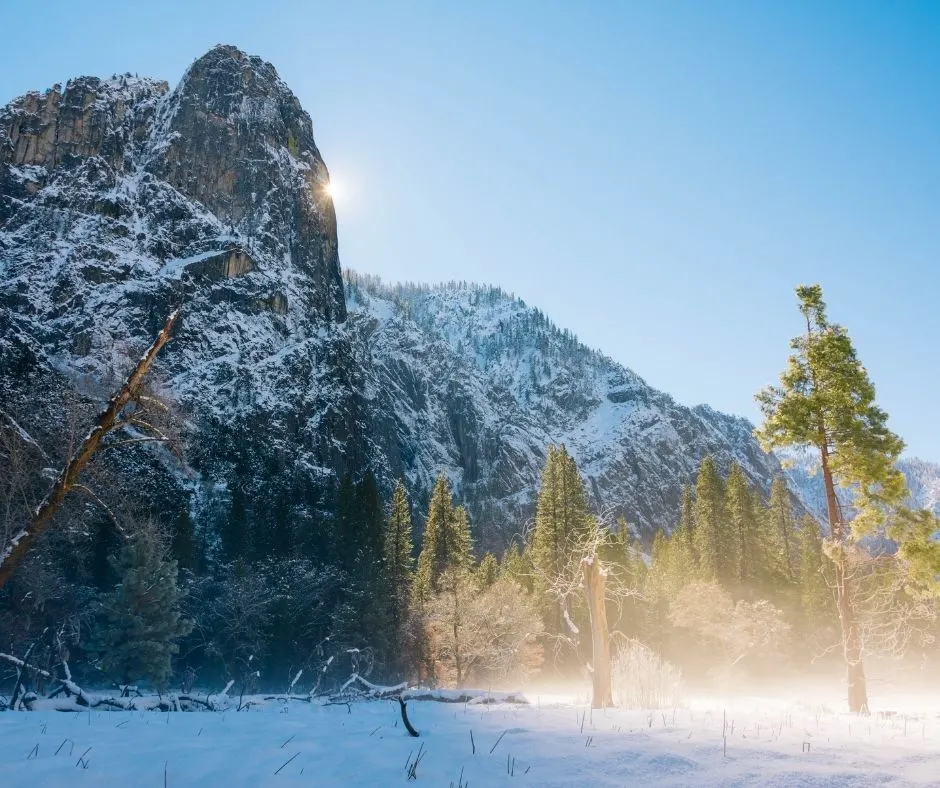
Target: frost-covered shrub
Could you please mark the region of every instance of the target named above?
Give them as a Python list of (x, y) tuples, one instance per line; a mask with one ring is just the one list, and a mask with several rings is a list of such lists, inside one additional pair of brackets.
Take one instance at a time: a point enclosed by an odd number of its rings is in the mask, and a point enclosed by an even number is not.
[(427, 606), (425, 623), (435, 676), (440, 683), (461, 686), (468, 680), (501, 684), (512, 681), (523, 680), (539, 669), (543, 660), (542, 649), (536, 641), (544, 626), (528, 594), (517, 584), (507, 579), (499, 579), (483, 591), (478, 589), (475, 579), (467, 573), (448, 570), (441, 578), (439, 592), (432, 597)]
[(787, 641), (791, 628), (784, 618), (783, 612), (766, 600), (751, 602), (740, 600), (735, 602), (730, 594), (716, 583), (693, 583), (680, 591), (670, 603), (670, 620), (675, 626), (689, 629), (706, 641), (716, 645), (724, 652), (729, 665), (736, 665), (746, 658), (759, 659), (776, 655)]
[(619, 649), (612, 663), (612, 686), (615, 705), (620, 707), (649, 709), (674, 707), (679, 704), (681, 693), (681, 671), (675, 666), (661, 658), (656, 652), (634, 639), (630, 639)]

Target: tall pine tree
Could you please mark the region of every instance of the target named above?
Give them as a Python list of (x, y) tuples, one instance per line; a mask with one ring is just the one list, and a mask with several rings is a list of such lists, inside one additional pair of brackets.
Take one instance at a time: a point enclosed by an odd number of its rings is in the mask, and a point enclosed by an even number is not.
[(694, 510), (695, 520), (695, 537), (694, 542), (700, 571), (704, 579), (726, 583), (732, 579), (734, 547), (726, 521), (724, 482), (719, 474), (714, 458), (707, 455), (702, 461), (697, 478)]
[(732, 462), (726, 484), (726, 506), (727, 520), (730, 531), (729, 543), (734, 562), (731, 568), (731, 575), (738, 583), (747, 584), (756, 581), (761, 565), (761, 551), (760, 534), (752, 494), (743, 471), (737, 463)]
[[(805, 323), (805, 332), (791, 341), (792, 353), (778, 385), (767, 387), (757, 395), (765, 420), (757, 433), (766, 449), (793, 447), (812, 448), (818, 453), (826, 496), (835, 585), (847, 676), (849, 710), (853, 712), (868, 712), (868, 702), (858, 610), (855, 605), (855, 582), (849, 562), (850, 546), (882, 524), (887, 512), (901, 503), (907, 495), (905, 480), (895, 464), (905, 444), (887, 427), (887, 415), (875, 402), (875, 389), (844, 327), (829, 322), (820, 285), (797, 287), (799, 307)], [(846, 520), (835, 487), (852, 488), (856, 515), (850, 523)]]
[(569, 561), (581, 559), (573, 554), (577, 543), (594, 525), (588, 508), (586, 492), (575, 462), (563, 446), (549, 446), (538, 495), (535, 528), (531, 538), (530, 555), (534, 570), (534, 587), (543, 612), (547, 634), (556, 635), (564, 632), (563, 613), (560, 603), (548, 593), (553, 582), (567, 571)]
[(440, 578), (449, 567), (468, 567), (472, 559), (472, 542), (468, 515), (462, 506), (455, 509), (449, 479), (442, 473), (438, 478), (431, 496), (421, 549), (413, 586), (413, 597), (425, 602), (438, 588)]
[(409, 502), (404, 484), (400, 479), (393, 493), (390, 512), (385, 533), (384, 548), (384, 573), (386, 578), (390, 623), (391, 629), (400, 651), (408, 608), (412, 579), (413, 551), (412, 522)]
[(790, 493), (782, 476), (777, 475), (773, 480), (767, 514), (769, 535), (779, 560), (777, 569), (779, 574), (786, 583), (794, 582), (796, 574), (795, 570), (796, 560), (795, 550), (796, 546), (792, 508)]
[(824, 553), (822, 539), (818, 524), (812, 516), (806, 514), (802, 521), (802, 527), (798, 536), (800, 554), (799, 567), (799, 583), (801, 607), (808, 624), (815, 626), (829, 623), (833, 610), (832, 594), (826, 574), (828, 559)]

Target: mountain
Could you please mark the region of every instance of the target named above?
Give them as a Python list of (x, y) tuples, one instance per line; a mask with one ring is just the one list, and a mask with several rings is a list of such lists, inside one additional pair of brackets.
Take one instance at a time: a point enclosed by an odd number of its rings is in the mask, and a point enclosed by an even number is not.
[(172, 92), (164, 82), (123, 75), (104, 80), (86, 77), (14, 100), (0, 115), (0, 386), (11, 405), (28, 424), (30, 405), (53, 387), (111, 378), (132, 364), (174, 307), (182, 305), (182, 322), (161, 358), (163, 387), (184, 407), (192, 427), (187, 449), (190, 470), (176, 494), (189, 496), (195, 513), (206, 496), (217, 498), (212, 508), (234, 507), (261, 532), (276, 528), (304, 529), (330, 513), (336, 474), (362, 471), (367, 453), (356, 368), (343, 324), (346, 316), (333, 205), (323, 188), (329, 175), (314, 141), (311, 120), (271, 65), (229, 46), (218, 46), (193, 63)]
[[(819, 461), (814, 453), (806, 451), (788, 451), (780, 453), (787, 484), (808, 511), (825, 523), (827, 516), (827, 508), (822, 477), (819, 471)], [(940, 465), (915, 458), (904, 457), (897, 463), (904, 476), (911, 494), (906, 505), (916, 509), (927, 509), (940, 517)], [(845, 490), (836, 490), (844, 506), (851, 507), (851, 494)]]
[(346, 274), (350, 331), (364, 368), (370, 410), (382, 424), (372, 434), (382, 436), (378, 448), (393, 469), (401, 469), (419, 489), (427, 489), (438, 470), (445, 468), (472, 509), (484, 544), (498, 543), (530, 515), (547, 444), (564, 443), (578, 462), (595, 507), (609, 523), (623, 515), (639, 535), (649, 538), (657, 529), (670, 529), (676, 520), (681, 486), (692, 480), (703, 456), (712, 453), (723, 467), (736, 460), (754, 484), (766, 490), (779, 467), (775, 458), (764, 453), (753, 438), (751, 423), (704, 406), (687, 408), (646, 384), (638, 375), (577, 341), (573, 335), (554, 326), (543, 313), (497, 288), (457, 283), (438, 286), (387, 286), (374, 277)]
[(207, 549), (236, 555), (250, 543), (262, 555), (301, 544), (320, 550), (340, 476), (373, 470), (386, 494), (397, 477), (407, 478), (419, 517), (436, 474), (446, 472), (471, 511), (478, 545), (499, 549), (530, 517), (547, 444), (565, 442), (587, 478), (594, 505), (609, 519), (623, 515), (643, 537), (674, 524), (681, 485), (690, 481), (702, 456), (714, 453), (722, 466), (737, 460), (753, 482), (766, 490), (780, 465), (755, 444), (749, 422), (701, 406), (688, 409), (647, 385), (640, 377), (555, 327), (540, 311), (495, 288), (466, 285), (390, 287), (362, 275), (341, 278), (334, 208), (324, 187), (330, 177), (314, 140), (311, 120), (271, 65), (230, 46), (218, 46), (194, 62), (177, 85), (126, 75), (105, 79), (82, 77), (42, 93), (28, 93), (0, 111), (0, 395), (6, 408), (26, 428), (64, 445), (69, 397), (92, 407), (139, 355), (174, 307), (182, 306), (182, 321), (162, 357), (158, 385), (182, 410), (186, 450), (182, 458), (137, 448), (123, 467), (159, 512), (184, 512)]

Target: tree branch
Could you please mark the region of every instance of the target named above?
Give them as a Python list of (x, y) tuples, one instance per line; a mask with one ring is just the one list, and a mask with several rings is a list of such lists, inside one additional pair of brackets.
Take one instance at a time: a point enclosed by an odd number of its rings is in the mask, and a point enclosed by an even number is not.
[(0, 589), (4, 585), (29, 551), (36, 539), (46, 531), (70, 490), (74, 488), (79, 476), (98, 449), (104, 437), (112, 431), (122, 411), (139, 393), (145, 379), (158, 353), (169, 340), (180, 313), (179, 309), (173, 311), (154, 341), (135, 366), (118, 393), (111, 398), (107, 406), (61, 472), (53, 487), (40, 504), (30, 522), (13, 536), (5, 550), (0, 555)]

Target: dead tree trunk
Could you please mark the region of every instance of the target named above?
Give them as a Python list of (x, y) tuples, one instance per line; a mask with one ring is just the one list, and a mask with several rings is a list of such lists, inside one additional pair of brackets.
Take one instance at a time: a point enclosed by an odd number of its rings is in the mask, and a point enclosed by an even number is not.
[(94, 455), (104, 437), (117, 427), (122, 412), (138, 395), (145, 379), (157, 355), (169, 339), (179, 316), (179, 310), (174, 310), (152, 344), (134, 367), (121, 388), (109, 401), (105, 410), (99, 415), (90, 431), (69, 460), (50, 491), (39, 505), (34, 515), (28, 524), (13, 536), (5, 552), (0, 554), (0, 589), (4, 585), (29, 551), (35, 541), (48, 527), (70, 490), (75, 487), (79, 476)]
[(592, 708), (604, 708), (612, 705), (609, 631), (606, 612), (606, 573), (596, 556), (583, 558), (581, 563), (584, 586), (590, 613), (593, 652), (592, 671), (593, 690), (592, 695)]
[(869, 714), (867, 687), (863, 663), (859, 622), (854, 599), (854, 579), (849, 569), (846, 548), (847, 535), (829, 464), (828, 442), (822, 430), (821, 451), (821, 464), (825, 486), (830, 533), (834, 546), (832, 557), (834, 565), (836, 600), (841, 630), (844, 656), (847, 674), (847, 697), (850, 713)]

